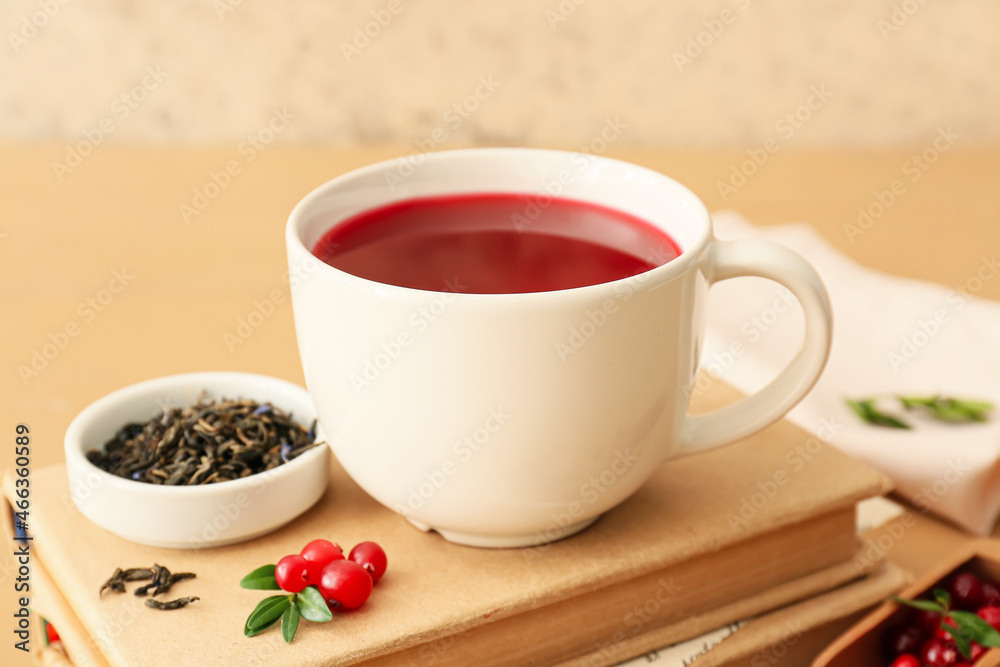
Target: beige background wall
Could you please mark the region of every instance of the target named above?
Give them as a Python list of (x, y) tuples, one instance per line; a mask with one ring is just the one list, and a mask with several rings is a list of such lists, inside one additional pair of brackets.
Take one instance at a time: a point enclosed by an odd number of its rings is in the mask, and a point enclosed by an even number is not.
[[(758, 144), (768, 137), (799, 146), (878, 146), (926, 143), (939, 127), (951, 125), (966, 145), (1000, 140), (1000, 4), (992, 0), (825, 0), (729, 0), (664, 2), (660, 0), (422, 0), (196, 0), (3, 0), (0, 4), (0, 139), (94, 140), (211, 142), (238, 141), (267, 125), (277, 106), (295, 117), (277, 136), (278, 141), (338, 144), (431, 141), (437, 146), (465, 143), (579, 145), (598, 136), (609, 120), (618, 119), (621, 144), (708, 146)], [(811, 89), (823, 92), (805, 108)], [(781, 120), (797, 111), (800, 121)], [(357, 37), (367, 26), (372, 37)]]

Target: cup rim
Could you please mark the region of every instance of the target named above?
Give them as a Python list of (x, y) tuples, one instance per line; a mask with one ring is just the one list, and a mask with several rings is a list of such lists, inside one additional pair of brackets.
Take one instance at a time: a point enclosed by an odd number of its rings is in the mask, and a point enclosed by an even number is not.
[[(286, 226), (286, 240), (290, 253), (314, 259), (314, 266), (309, 267), (340, 282), (362, 289), (377, 288), (381, 294), (402, 296), (452, 294), (454, 298), (466, 301), (477, 300), (498, 301), (511, 298), (539, 300), (551, 298), (565, 298), (576, 295), (589, 295), (595, 292), (614, 290), (619, 286), (642, 276), (656, 284), (667, 283), (688, 271), (703, 253), (713, 236), (711, 215), (704, 203), (694, 192), (679, 182), (655, 170), (622, 160), (588, 153), (588, 158), (604, 163), (628, 167), (670, 184), (687, 195), (697, 209), (696, 214), (704, 219), (704, 226), (697, 238), (674, 259), (647, 271), (616, 280), (560, 290), (508, 293), (484, 293), (448, 292), (407, 287), (379, 282), (340, 270), (318, 259), (302, 240), (301, 231), (309, 210), (330, 191), (356, 180), (397, 167), (404, 156), (381, 161), (348, 171), (315, 187), (295, 205), (289, 215)], [(527, 160), (533, 155), (557, 156), (573, 156), (581, 153), (553, 149), (506, 147), (485, 147), (443, 150), (424, 154), (424, 160), (438, 162), (462, 156), (520, 154)], [(585, 198), (571, 197), (583, 201), (590, 201)]]

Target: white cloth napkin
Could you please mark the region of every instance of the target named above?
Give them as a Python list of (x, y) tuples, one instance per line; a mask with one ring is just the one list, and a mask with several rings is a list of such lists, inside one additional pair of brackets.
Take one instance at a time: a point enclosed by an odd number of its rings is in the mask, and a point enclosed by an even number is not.
[[(1000, 280), (998, 256), (987, 249), (970, 263), (967, 281), (952, 287), (896, 277), (860, 266), (832, 247), (806, 224), (755, 227), (733, 211), (714, 213), (716, 235), (723, 239), (756, 237), (776, 241), (802, 254), (820, 273), (830, 293), (834, 316), (833, 347), (828, 365), (817, 385), (787, 416), (791, 421), (893, 477), (897, 491), (923, 511), (933, 512), (977, 534), (988, 534), (1000, 515), (1000, 408), (994, 410), (986, 423), (949, 425), (903, 411), (892, 399), (883, 404), (914, 426), (910, 431), (871, 426), (858, 419), (843, 400), (878, 395), (945, 395), (959, 398), (988, 400), (1000, 407), (1000, 303), (974, 296), (988, 280)], [(702, 368), (747, 393), (755, 392), (777, 375), (798, 351), (804, 328), (799, 305), (781, 285), (759, 278), (739, 278), (714, 284), (709, 296), (708, 325)], [(731, 355), (732, 343), (740, 343), (738, 355)]]

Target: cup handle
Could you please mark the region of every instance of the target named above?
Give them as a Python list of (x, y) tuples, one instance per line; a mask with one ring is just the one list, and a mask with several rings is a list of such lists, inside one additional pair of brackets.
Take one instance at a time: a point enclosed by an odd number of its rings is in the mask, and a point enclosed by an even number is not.
[(748, 436), (775, 422), (803, 398), (816, 382), (824, 367), (830, 351), (832, 328), (832, 315), (827, 291), (815, 269), (798, 254), (781, 245), (766, 240), (748, 239), (732, 241), (716, 241), (708, 275), (710, 284), (740, 276), (756, 276), (773, 280), (787, 287), (796, 296), (803, 308), (806, 326), (802, 348), (791, 362), (772, 382), (757, 393), (729, 405), (701, 415), (687, 415), (681, 442), (675, 456), (683, 456), (711, 449)]

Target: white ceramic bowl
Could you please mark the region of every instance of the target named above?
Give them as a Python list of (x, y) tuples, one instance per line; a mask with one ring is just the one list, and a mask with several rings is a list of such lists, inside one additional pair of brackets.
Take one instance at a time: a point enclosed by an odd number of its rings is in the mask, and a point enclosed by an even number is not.
[(224, 545), (251, 539), (272, 531), (303, 513), (321, 497), (328, 483), (329, 447), (319, 446), (276, 468), (241, 479), (199, 486), (162, 486), (120, 478), (95, 467), (84, 455), (91, 449), (99, 449), (126, 423), (147, 421), (166, 407), (182, 407), (192, 404), (203, 394), (210, 399), (243, 398), (269, 403), (291, 414), (295, 421), (309, 426), (316, 414), (308, 393), (297, 385), (269, 376), (231, 372), (202, 372), (156, 378), (119, 389), (88, 406), (71, 423), (65, 435), (65, 450), (71, 495), (77, 507), (88, 519), (119, 536), (146, 545), (174, 548), (199, 548)]

